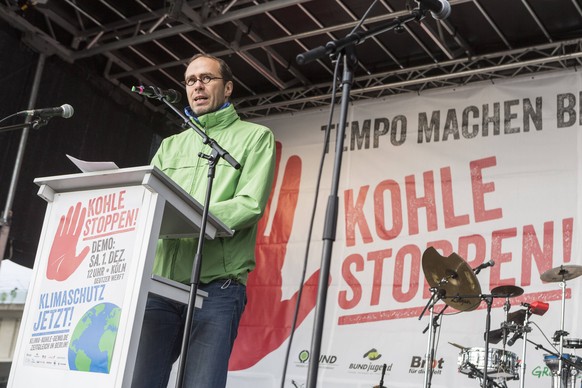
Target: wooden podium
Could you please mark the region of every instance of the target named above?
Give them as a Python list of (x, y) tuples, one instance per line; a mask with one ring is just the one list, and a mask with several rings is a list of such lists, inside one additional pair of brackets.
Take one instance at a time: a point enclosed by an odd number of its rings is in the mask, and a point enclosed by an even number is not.
[[(37, 387), (128, 388), (131, 384), (147, 296), (150, 292), (185, 303), (188, 299), (189, 286), (151, 275), (158, 238), (181, 238), (198, 236), (202, 216), (202, 206), (158, 169), (150, 166), (41, 178), (34, 180), (40, 187), (38, 194), (48, 202), (33, 272), (8, 383), (8, 388)], [(230, 237), (233, 232), (216, 218), (209, 214), (205, 238)], [(195, 300), (197, 308), (202, 305), (204, 293), (200, 290)]]

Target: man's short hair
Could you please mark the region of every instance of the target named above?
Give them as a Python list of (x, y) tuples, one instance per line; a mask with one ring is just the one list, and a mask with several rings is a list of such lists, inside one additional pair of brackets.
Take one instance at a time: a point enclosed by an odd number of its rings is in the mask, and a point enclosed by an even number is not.
[(195, 55), (188, 61), (187, 66), (195, 60), (202, 57), (214, 60), (219, 63), (220, 74), (223, 79), (225, 83), (229, 81), (235, 81), (231, 70), (227, 63), (222, 59), (212, 55), (203, 53), (200, 53)]

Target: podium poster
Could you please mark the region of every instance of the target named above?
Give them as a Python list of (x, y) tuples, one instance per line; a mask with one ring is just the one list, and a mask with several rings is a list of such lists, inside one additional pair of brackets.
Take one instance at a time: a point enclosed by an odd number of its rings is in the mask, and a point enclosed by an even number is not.
[(130, 267), (138, 265), (140, 210), (143, 210), (144, 188), (140, 186), (122, 187), (56, 194), (47, 211), (26, 310), (22, 323), (20, 345), (14, 361), (13, 372), (24, 365), (26, 372), (26, 380), (35, 381), (33, 375), (46, 376), (47, 368), (62, 373), (50, 373), (51, 378), (57, 378), (75, 373), (84, 378), (80, 379), (67, 377), (66, 382), (93, 381), (100, 384), (113, 382), (112, 359), (120, 357), (117, 342), (130, 329), (120, 324), (126, 302)]

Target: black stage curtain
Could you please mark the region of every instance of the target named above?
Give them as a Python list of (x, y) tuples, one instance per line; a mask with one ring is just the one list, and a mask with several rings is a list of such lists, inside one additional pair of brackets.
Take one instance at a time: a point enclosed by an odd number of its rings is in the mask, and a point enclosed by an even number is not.
[[(10, 246), (4, 256), (30, 268), (33, 264), (46, 208), (46, 202), (37, 196), (38, 187), (32, 181), (37, 177), (68, 174), (79, 172), (64, 154), (69, 154), (83, 160), (94, 161), (115, 161), (120, 168), (147, 165), (164, 132), (165, 120), (159, 115), (152, 112), (130, 96), (103, 81), (97, 82), (98, 77), (91, 68), (91, 62), (69, 64), (53, 55), (46, 58), (37, 98), (36, 108), (56, 107), (66, 103), (73, 106), (75, 113), (69, 120), (58, 117), (52, 118), (47, 125), (37, 130), (30, 130), (12, 209), (12, 221), (10, 233)], [(27, 109), (39, 55), (20, 43), (20, 33), (7, 27), (0, 28), (0, 119), (19, 111)], [(4, 211), (8, 191), (14, 168), (22, 131), (0, 132), (0, 212)], [(24, 118), (3, 121), (0, 126), (22, 123)]]

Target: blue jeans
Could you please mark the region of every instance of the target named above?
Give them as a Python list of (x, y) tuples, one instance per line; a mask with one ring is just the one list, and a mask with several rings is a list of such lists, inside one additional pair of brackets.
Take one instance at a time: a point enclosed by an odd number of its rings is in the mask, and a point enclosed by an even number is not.
[[(238, 282), (229, 280), (218, 280), (205, 285), (199, 285), (199, 289), (208, 292), (208, 297), (204, 299), (202, 309), (197, 308), (194, 312), (186, 365), (184, 372), (183, 388), (220, 388), (226, 385), (229, 358), (246, 302), (246, 287)], [(179, 358), (187, 306), (155, 295), (150, 295), (147, 302), (143, 325), (132, 383), (132, 388), (167, 388), (172, 365)]]

